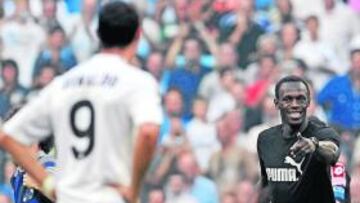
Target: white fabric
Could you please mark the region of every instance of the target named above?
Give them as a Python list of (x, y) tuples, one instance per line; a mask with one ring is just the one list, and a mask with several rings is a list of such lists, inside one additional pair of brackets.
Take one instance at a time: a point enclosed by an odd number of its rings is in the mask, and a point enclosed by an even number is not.
[(38, 53), (41, 47), (45, 44), (46, 40), (46, 36), (44, 31), (41, 27), (30, 20), (23, 24), (16, 21), (9, 21), (1, 25), (0, 34), (4, 44), (3, 57), (13, 59), (18, 63), (19, 71), (19, 82), (26, 87), (30, 87), (32, 82), (32, 73), (34, 64)]
[[(133, 133), (139, 125), (149, 122), (157, 124), (162, 123), (162, 117), (158, 87), (154, 78), (149, 74), (136, 67), (131, 66), (118, 56), (106, 54), (98, 54), (87, 62), (78, 66), (56, 79), (9, 121), (4, 126), (4, 131), (8, 134), (24, 144), (30, 144), (44, 138), (52, 132), (55, 136), (55, 141), (58, 157), (57, 161), (59, 169), (56, 175), (57, 181), (57, 195), (59, 202), (74, 203), (103, 203), (122, 202), (121, 198), (116, 190), (107, 185), (111, 183), (129, 185), (131, 176), (131, 161)], [(90, 147), (90, 137), (86, 131), (93, 125), (94, 144), (90, 153), (82, 158), (76, 158), (73, 151), (83, 152)], [(89, 106), (81, 105), (76, 111), (75, 104), (79, 105), (81, 100), (84, 103), (89, 102), (93, 109), (94, 117), (91, 116), (91, 110)], [(71, 127), (71, 112), (73, 112), (74, 128)], [(80, 133), (76, 133), (76, 129), (85, 133), (82, 137)], [(93, 118), (93, 123), (91, 126), (91, 118)]]
[(220, 144), (217, 139), (216, 125), (208, 123), (194, 117), (188, 124), (186, 130), (186, 134), (193, 150), (198, 163), (202, 171), (207, 171), (210, 159), (213, 153), (217, 152), (221, 148)]
[[(360, 32), (360, 22), (359, 18), (355, 14), (349, 7), (338, 2), (335, 7), (332, 11), (328, 12), (324, 10), (319, 14), (320, 30), (320, 38), (326, 43), (334, 47), (336, 54), (342, 62), (344, 69), (348, 67), (349, 63), (349, 44), (352, 39)], [(343, 71), (346, 72), (346, 70)]]

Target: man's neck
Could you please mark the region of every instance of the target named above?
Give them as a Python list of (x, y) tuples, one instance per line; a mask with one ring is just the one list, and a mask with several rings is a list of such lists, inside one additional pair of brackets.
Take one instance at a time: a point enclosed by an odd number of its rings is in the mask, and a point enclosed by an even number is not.
[(299, 132), (301, 133), (304, 132), (308, 125), (308, 118), (304, 118), (306, 119), (299, 125), (295, 125), (283, 124), (282, 134), (284, 138), (292, 138), (296, 137)]
[(130, 48), (123, 48), (125, 49), (119, 48), (103, 48), (100, 52), (100, 53), (113, 55), (121, 57), (123, 59), (129, 63), (130, 63), (130, 62), (134, 55), (133, 54), (129, 49)]

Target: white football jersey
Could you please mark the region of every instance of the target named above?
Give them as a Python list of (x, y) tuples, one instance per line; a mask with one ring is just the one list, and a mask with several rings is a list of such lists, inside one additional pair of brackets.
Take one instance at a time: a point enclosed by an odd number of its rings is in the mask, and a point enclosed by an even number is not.
[(65, 203), (118, 203), (123, 201), (116, 190), (109, 186), (109, 184), (118, 184), (129, 185), (131, 177), (132, 149), (133, 136), (138, 125), (148, 122), (158, 124), (162, 122), (161, 101), (157, 83), (151, 75), (136, 67), (131, 66), (118, 56), (107, 54), (97, 54), (90, 60), (77, 66), (63, 75), (58, 77), (41, 92), (39, 96), (31, 101), (4, 125), (4, 131), (15, 139), (27, 145), (43, 139), (51, 134), (55, 134), (55, 143), (57, 151), (57, 192), (58, 202)]

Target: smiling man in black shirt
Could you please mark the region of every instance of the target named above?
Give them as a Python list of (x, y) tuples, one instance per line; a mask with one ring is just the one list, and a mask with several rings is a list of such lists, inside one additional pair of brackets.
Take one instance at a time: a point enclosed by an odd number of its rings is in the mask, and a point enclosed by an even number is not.
[(259, 134), (257, 146), (261, 169), (262, 182), (262, 186), (269, 188), (270, 199), (272, 203), (335, 203), (330, 178), (330, 166), (336, 162), (339, 156), (339, 136), (334, 130), (314, 117), (308, 118), (306, 115), (306, 111), (310, 103), (310, 97), (309, 86), (302, 78), (294, 76), (288, 76), (283, 78), (276, 84), (275, 91), (276, 97), (274, 101), (275, 105), (280, 111), (282, 120), (282, 124), (268, 129)]

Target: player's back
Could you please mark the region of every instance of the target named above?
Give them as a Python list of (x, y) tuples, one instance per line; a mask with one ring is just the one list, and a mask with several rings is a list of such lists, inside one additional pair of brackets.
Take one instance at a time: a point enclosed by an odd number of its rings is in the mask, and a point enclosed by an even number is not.
[[(98, 54), (91, 59), (56, 79), (50, 87), (51, 91), (49, 106), (43, 108), (50, 108), (51, 125), (55, 134), (55, 142), (58, 153), (58, 192), (59, 202), (97, 202), (121, 202), (119, 194), (109, 185), (116, 184), (129, 185), (131, 176), (130, 172), (132, 153), (133, 125), (142, 122), (142, 114), (153, 113), (148, 111), (160, 112), (159, 109), (146, 109), (142, 102), (159, 102), (157, 97), (146, 96), (157, 90), (156, 82), (150, 75), (139, 69), (129, 65), (118, 56), (107, 54)], [(159, 116), (155, 116), (154, 121), (160, 120)]]

